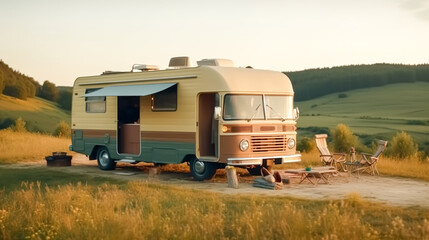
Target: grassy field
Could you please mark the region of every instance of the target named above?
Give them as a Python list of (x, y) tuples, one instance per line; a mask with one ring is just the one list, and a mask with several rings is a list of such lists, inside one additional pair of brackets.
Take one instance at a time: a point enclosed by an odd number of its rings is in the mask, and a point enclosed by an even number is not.
[[(429, 209), (393, 207), (364, 200), (356, 193), (349, 195), (345, 200), (321, 201), (297, 199), (285, 197), (241, 196), (233, 196), (180, 188), (147, 181), (123, 181), (86, 175), (58, 172), (48, 168), (26, 168), (14, 169), (2, 164), (0, 168), (0, 239), (284, 239), (429, 239)], [(2, 129), (0, 136), (2, 154), (11, 149), (22, 149), (0, 159), (0, 163), (9, 162), (18, 162), (22, 159), (40, 161), (49, 149), (44, 149), (40, 146), (33, 149), (28, 147), (38, 141), (50, 145), (58, 142), (64, 149), (69, 144), (68, 140), (32, 133), (18, 133)], [(420, 174), (429, 172), (429, 165), (416, 161), (409, 165), (411, 169), (403, 176), (420, 178)], [(319, 165), (320, 161), (315, 151), (303, 155), (304, 161), (294, 166)], [(393, 169), (380, 164), (380, 171), (384, 175), (396, 175)], [(381, 164), (392, 165), (396, 163), (391, 159), (382, 159)]]
[[(116, 184), (107, 182), (102, 184), (88, 184), (91, 180), (81, 183), (61, 183), (50, 184), (50, 180), (39, 182), (25, 182), (14, 189), (4, 190), (0, 197), (0, 239), (7, 239), (284, 239), (423, 239), (429, 239), (429, 209), (391, 207), (362, 200), (358, 194), (351, 194), (343, 201), (315, 201), (278, 197), (274, 198), (254, 196), (233, 196), (183, 189), (141, 181)], [(76, 176), (65, 174), (62, 179), (76, 178)], [(31, 170), (27, 168), (28, 174), (32, 175)]]
[(370, 138), (382, 138), (388, 140), (399, 131), (404, 131), (411, 135), (420, 144), (429, 145), (429, 83), (417, 82), (418, 83), (396, 84), (391, 84), (386, 86), (355, 90), (346, 92), (347, 97), (339, 99), (338, 94), (333, 94), (307, 101), (297, 102), (296, 105), (300, 108), (301, 116), (298, 122), (298, 131), (301, 136), (311, 136), (315, 133), (307, 131), (309, 127), (318, 127), (335, 128), (338, 124), (342, 123), (348, 126), (356, 135), (371, 135)]
[(53, 136), (36, 133), (22, 132), (14, 132), (8, 129), (0, 130), (0, 164), (8, 163), (12, 163), (26, 161), (39, 160), (43, 160), (45, 156), (52, 155), (52, 152), (67, 152), (69, 147), (67, 146), (71, 144), (71, 140), (66, 138), (53, 137)]
[(30, 98), (24, 101), (19, 99), (3, 95), (0, 94), (0, 123), (6, 119), (10, 119), (14, 120), (20, 117), (27, 123), (26, 125), (28, 130), (36, 132), (53, 133), (58, 123), (63, 120), (70, 124), (70, 113), (65, 111), (61, 109), (55, 104), (49, 101), (39, 98)]

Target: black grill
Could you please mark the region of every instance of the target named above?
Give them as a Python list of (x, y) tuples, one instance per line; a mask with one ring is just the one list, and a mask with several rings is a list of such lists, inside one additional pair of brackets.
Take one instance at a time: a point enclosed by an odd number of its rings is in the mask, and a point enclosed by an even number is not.
[(287, 147), (287, 138), (284, 134), (279, 136), (251, 136), (251, 148), (253, 152), (282, 152), (286, 151)]

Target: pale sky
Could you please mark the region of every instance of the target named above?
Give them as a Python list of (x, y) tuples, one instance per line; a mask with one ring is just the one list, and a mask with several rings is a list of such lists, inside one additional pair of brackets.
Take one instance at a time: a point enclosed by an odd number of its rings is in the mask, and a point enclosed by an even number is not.
[(72, 86), (75, 79), (80, 76), (97, 75), (106, 70), (129, 71), (134, 63), (158, 65), (161, 69), (167, 67), (170, 57), (179, 56), (190, 56), (193, 63), (204, 58), (225, 58), (233, 60), (237, 67), (251, 66), (255, 68), (282, 71), (294, 71), (314, 68), (356, 64), (391, 63), (418, 64), (429, 63), (429, 0), (259, 0), (218, 0), (214, 1), (194, 0), (121, 0), (117, 1), (109, 0), (0, 0), (0, 58), (11, 67), (34, 78), (42, 84), (46, 79), (60, 86)]

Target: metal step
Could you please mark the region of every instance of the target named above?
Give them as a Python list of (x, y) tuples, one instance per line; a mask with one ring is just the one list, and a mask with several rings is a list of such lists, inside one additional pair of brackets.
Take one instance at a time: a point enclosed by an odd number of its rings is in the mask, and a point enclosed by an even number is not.
[(131, 159), (119, 159), (121, 160), (116, 160), (116, 162), (120, 162), (133, 163), (138, 163), (138, 161)]

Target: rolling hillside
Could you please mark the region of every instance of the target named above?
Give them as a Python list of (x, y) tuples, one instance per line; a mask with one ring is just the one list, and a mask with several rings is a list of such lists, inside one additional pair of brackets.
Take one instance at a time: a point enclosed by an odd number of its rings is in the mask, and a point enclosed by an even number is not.
[(291, 79), (295, 92), (295, 99), (298, 101), (304, 101), (309, 100), (329, 94), (358, 89), (369, 88), (399, 83), (429, 82), (429, 64), (414, 65), (394, 64), (378, 63), (380, 64), (362, 65), (357, 65), (341, 66), (329, 68), (310, 69), (294, 72), (284, 72)]
[(343, 92), (341, 99), (339, 93), (332, 94), (306, 101), (301, 101), (294, 103), (300, 108), (301, 116), (298, 122), (298, 130), (300, 137), (305, 136), (312, 137), (316, 133), (325, 132), (329, 129), (335, 128), (340, 123), (346, 124), (357, 135), (367, 144), (374, 138), (390, 140), (398, 131), (404, 131), (413, 136), (415, 140), (421, 147), (429, 145), (429, 82), (416, 82), (414, 83), (407, 83), (391, 84), (379, 87), (360, 89)]
[(14, 120), (20, 117), (27, 123), (27, 129), (31, 131), (46, 133), (53, 133), (58, 123), (63, 120), (70, 124), (70, 113), (59, 108), (57, 104), (41, 98), (29, 98), (26, 100), (22, 100), (4, 95), (0, 95), (0, 127), (4, 127), (14, 122)]

